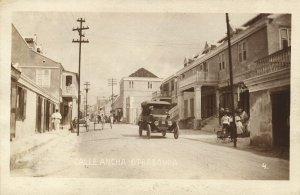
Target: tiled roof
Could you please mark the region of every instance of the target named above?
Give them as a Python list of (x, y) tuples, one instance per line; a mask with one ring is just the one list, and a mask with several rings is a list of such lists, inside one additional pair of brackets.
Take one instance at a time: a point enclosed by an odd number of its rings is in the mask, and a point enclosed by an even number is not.
[(158, 78), (158, 77), (144, 68), (141, 68), (139, 69), (135, 72), (128, 76), (131, 77), (147, 77)]

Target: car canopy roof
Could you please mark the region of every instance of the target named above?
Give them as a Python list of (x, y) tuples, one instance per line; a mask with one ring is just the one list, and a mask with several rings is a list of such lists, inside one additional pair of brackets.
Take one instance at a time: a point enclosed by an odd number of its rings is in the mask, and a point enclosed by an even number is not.
[(167, 106), (172, 104), (168, 103), (170, 102), (160, 101), (145, 101), (141, 103), (141, 106), (144, 107), (148, 105), (167, 105)]

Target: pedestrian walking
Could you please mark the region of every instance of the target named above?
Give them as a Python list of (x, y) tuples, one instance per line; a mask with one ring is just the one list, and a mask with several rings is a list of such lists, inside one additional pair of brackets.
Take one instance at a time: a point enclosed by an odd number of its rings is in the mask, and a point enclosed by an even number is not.
[(224, 113), (225, 111), (223, 107), (219, 106), (219, 125), (222, 125), (222, 121), (221, 120), (224, 115)]
[(235, 124), (236, 122), (237, 135), (242, 135), (244, 132), (244, 128), (242, 123), (241, 118), (239, 114), (238, 109), (235, 114)]
[(98, 120), (99, 121), (97, 122), (102, 124), (102, 131), (104, 129), (105, 117), (104, 111), (101, 107), (100, 110), (98, 112), (98, 117), (97, 115)]
[(114, 122), (114, 116), (112, 111), (110, 111), (109, 122), (110, 120), (110, 126), (112, 130), (112, 125)]
[(51, 115), (53, 125), (55, 130), (59, 130), (59, 128), (60, 122), (62, 118), (61, 114), (60, 114), (58, 109), (56, 109), (56, 112)]

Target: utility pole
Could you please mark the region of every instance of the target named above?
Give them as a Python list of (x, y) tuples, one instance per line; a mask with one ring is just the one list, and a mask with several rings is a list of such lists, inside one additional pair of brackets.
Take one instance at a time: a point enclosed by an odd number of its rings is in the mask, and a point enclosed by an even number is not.
[(78, 72), (79, 76), (78, 91), (78, 111), (77, 116), (78, 114), (77, 132), (77, 136), (79, 136), (79, 122), (80, 104), (81, 100), (80, 93), (80, 79), (81, 61), (81, 43), (89, 43), (88, 39), (87, 41), (81, 38), (86, 36), (81, 32), (84, 30), (90, 29), (89, 28), (88, 26), (83, 28), (82, 23), (86, 21), (85, 20), (81, 18), (80, 18), (76, 21), (80, 23), (80, 27), (74, 28), (73, 27), (73, 31), (78, 31), (79, 35), (79, 41), (78, 39), (76, 40), (73, 39), (72, 42), (75, 43), (79, 43), (79, 65)]
[(226, 13), (226, 19), (227, 31), (228, 47), (229, 63), (230, 79), (231, 97), (231, 109), (233, 121), (233, 125), (231, 127), (233, 131), (234, 147), (236, 147), (237, 139), (236, 125), (235, 121), (235, 117), (234, 98), (234, 94), (233, 77), (232, 63), (231, 52), (231, 39), (229, 19), (228, 13)]
[(113, 109), (113, 86), (117, 84), (117, 80), (113, 78), (109, 79), (108, 80), (108, 86), (111, 86), (112, 88), (112, 93), (111, 102), (112, 100), (111, 107), (111, 112)]
[[(89, 82), (85, 82), (84, 84), (86, 93), (86, 97), (85, 100), (86, 98), (85, 104), (86, 102), (85, 107), (85, 112), (86, 110), (85, 114), (86, 112), (85, 118), (86, 116), (86, 120), (88, 120), (87, 116), (88, 106), (88, 96), (87, 96), (89, 88), (90, 83)], [(86, 126), (86, 131), (87, 129), (87, 124)]]

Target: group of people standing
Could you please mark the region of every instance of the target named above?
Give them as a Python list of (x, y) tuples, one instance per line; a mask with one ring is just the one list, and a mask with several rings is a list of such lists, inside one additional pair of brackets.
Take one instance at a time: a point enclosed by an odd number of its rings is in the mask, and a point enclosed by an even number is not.
[[(238, 108), (235, 112), (235, 123), (237, 132), (237, 136), (246, 137), (248, 137), (250, 134), (247, 127), (248, 126), (249, 116), (246, 111), (241, 108)], [(225, 109), (221, 107), (219, 113), (219, 122), (223, 129), (227, 129), (226, 130), (230, 135), (231, 138), (233, 138), (233, 127), (232, 129), (233, 123), (233, 117), (228, 108), (225, 108)]]

